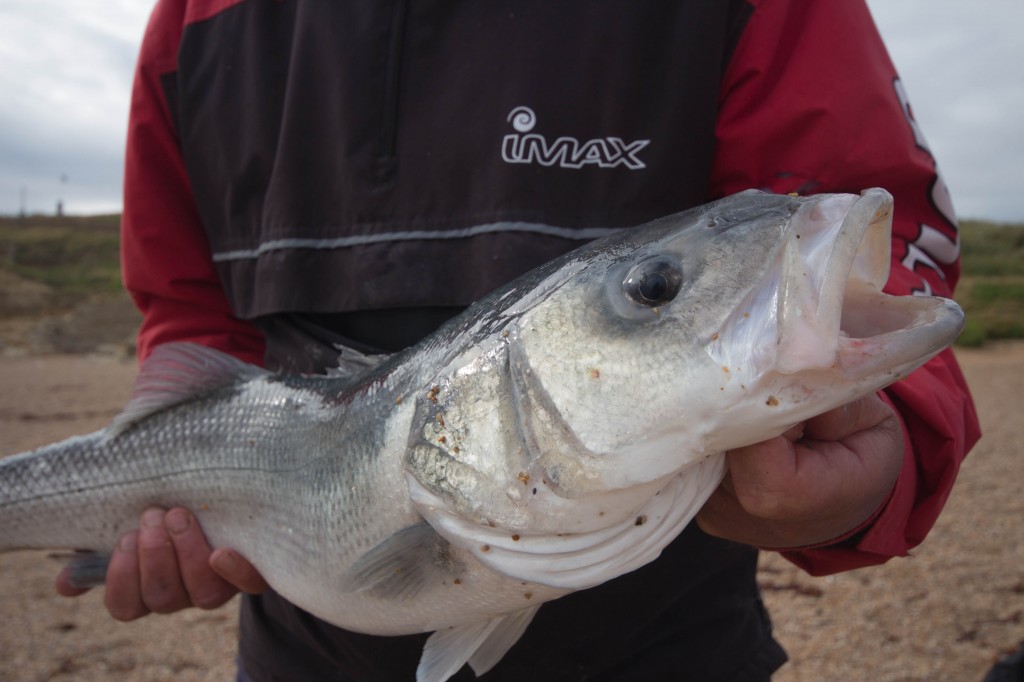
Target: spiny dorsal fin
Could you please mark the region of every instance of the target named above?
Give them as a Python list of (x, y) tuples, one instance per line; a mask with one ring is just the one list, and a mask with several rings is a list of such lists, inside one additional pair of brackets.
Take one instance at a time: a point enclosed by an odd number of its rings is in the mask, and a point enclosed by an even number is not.
[(188, 342), (159, 345), (143, 363), (134, 384), (132, 397), (120, 414), (112, 421), (106, 432), (106, 439), (113, 438), (146, 417), (227, 385), (268, 375), (266, 370), (244, 362), (218, 350)]
[(389, 354), (367, 354), (352, 348), (338, 344), (333, 345), (338, 352), (337, 366), (326, 369), (325, 373), (328, 377), (353, 381), (372, 370), (390, 356)]

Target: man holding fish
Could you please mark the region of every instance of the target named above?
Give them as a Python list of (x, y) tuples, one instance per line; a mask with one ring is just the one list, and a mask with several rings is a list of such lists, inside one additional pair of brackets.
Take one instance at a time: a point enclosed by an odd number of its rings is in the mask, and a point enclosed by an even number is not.
[[(336, 362), (339, 346), (365, 353), (392, 353), (413, 344), (488, 292), (586, 241), (751, 188), (804, 195), (884, 187), (895, 196), (888, 294), (951, 296), (959, 271), (957, 230), (948, 195), (863, 2), (825, 3), (806, 0), (604, 4), (573, 8), (502, 2), (431, 7), (406, 2), (321, 5), (299, 2), (160, 0), (146, 32), (132, 101), (123, 226), (125, 282), (145, 316), (138, 343), (141, 359), (163, 344), (190, 341), (287, 374), (323, 372)], [(589, 589), (546, 603), (484, 679), (767, 679), (784, 661), (754, 583), (758, 548), (776, 550), (817, 576), (884, 562), (921, 542), (942, 508), (960, 462), (979, 434), (970, 396), (948, 349), (898, 383), (795, 424), (769, 440), (728, 449), (723, 481), (691, 523), (652, 562)], [(270, 590), (250, 561), (227, 545), (213, 549), (190, 510), (150, 508), (116, 546), (107, 575), (106, 605), (121, 621), (193, 606), (212, 609), (243, 590), (239, 680), (412, 679), (427, 633), (388, 637), (350, 632), (317, 618)], [(817, 352), (808, 335), (787, 334), (777, 353), (795, 363)], [(865, 312), (844, 314), (843, 325), (871, 327)], [(642, 273), (672, 289), (673, 270)], [(705, 346), (715, 359), (735, 357), (713, 339)], [(81, 593), (63, 573), (57, 589), (68, 596)], [(879, 198), (869, 220), (885, 221), (886, 202)], [(610, 375), (595, 362), (588, 375), (596, 382)], [(640, 284), (640, 298), (663, 293)], [(473, 679), (468, 665), (452, 679)]]

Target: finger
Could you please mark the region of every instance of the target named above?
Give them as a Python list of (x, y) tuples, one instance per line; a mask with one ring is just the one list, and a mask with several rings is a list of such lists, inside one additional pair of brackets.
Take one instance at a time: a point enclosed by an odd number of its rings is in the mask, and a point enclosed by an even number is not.
[(164, 524), (169, 534), (178, 562), (180, 577), (192, 605), (206, 609), (216, 608), (228, 601), (237, 591), (234, 587), (211, 569), (209, 562), (212, 549), (195, 517), (187, 509), (175, 508), (168, 511), (164, 519)]
[(210, 564), (213, 570), (239, 590), (249, 594), (259, 594), (267, 590), (270, 586), (253, 565), (236, 552), (227, 548), (216, 549), (210, 559)]
[(698, 527), (706, 534), (740, 543), (762, 548), (767, 548), (791, 546), (791, 535), (786, 527), (774, 522), (749, 515), (738, 503), (735, 498), (718, 491), (709, 499), (696, 518)]
[(118, 620), (127, 622), (146, 615), (151, 611), (143, 602), (140, 589), (140, 578), (138, 558), (138, 530), (133, 530), (120, 538), (111, 558), (107, 573), (104, 595), (105, 606), (112, 617)]
[[(728, 485), (723, 484), (711, 497), (698, 518), (701, 528), (710, 534), (761, 547), (797, 547), (820, 543), (839, 536), (862, 521), (877, 505), (871, 500), (865, 504), (858, 495), (848, 496), (841, 492), (848, 478), (840, 468), (830, 467), (827, 456), (781, 439), (729, 452)], [(827, 444), (841, 449), (841, 444)]]
[(875, 427), (850, 436), (842, 442), (804, 440), (792, 444), (782, 438), (729, 452), (730, 494), (745, 512), (762, 520), (790, 524), (792, 530), (820, 528), (823, 534), (835, 536), (855, 526), (876, 511), (891, 491), (902, 465), (902, 435), (898, 422), (893, 429)]
[(873, 394), (808, 422), (806, 437), (795, 445), (799, 462), (808, 462), (810, 470), (814, 471), (832, 486), (820, 489), (838, 500), (859, 501), (860, 507), (871, 506), (867, 511), (874, 511), (888, 496), (903, 466), (904, 452), (904, 437), (902, 425), (894, 409), (877, 395)]
[(730, 451), (727, 456), (731, 476), (739, 502), (750, 512), (771, 519), (795, 519), (817, 515), (827, 511), (841, 513), (846, 503), (860, 505), (886, 497), (901, 469), (903, 450), (902, 428), (894, 411), (875, 394), (807, 420), (799, 440), (791, 440), (796, 434), (790, 432), (779, 438)]
[(778, 437), (770, 440), (730, 451), (726, 454), (730, 484), (730, 493), (745, 510), (758, 517), (770, 519), (784, 518), (790, 515), (794, 502), (793, 497), (794, 491), (801, 489), (803, 476), (808, 474), (806, 466), (801, 469), (794, 442), (784, 437)]
[[(781, 437), (763, 443), (729, 452), (727, 456), (735, 496), (744, 509), (755, 516), (776, 521), (797, 521), (849, 513), (848, 504), (862, 505), (866, 494), (882, 484), (877, 479), (890, 479), (890, 467), (878, 474), (873, 452), (857, 453), (844, 442), (800, 440), (794, 443)], [(877, 437), (873, 434), (865, 434), (861, 440), (873, 443)]]
[(872, 394), (846, 404), (810, 419), (806, 423), (803, 437), (810, 439), (838, 441), (856, 433), (870, 429), (895, 416), (892, 409), (876, 394)]
[(798, 441), (804, 437), (805, 426), (805, 422), (801, 422), (791, 427), (780, 436), (792, 442)]
[(724, 478), (718, 487), (701, 508), (696, 517), (697, 523), (701, 530), (711, 535), (731, 539), (730, 532), (736, 524), (736, 520), (742, 518), (745, 523), (749, 516), (738, 502), (728, 469), (727, 468)]
[(159, 613), (170, 613), (189, 606), (190, 600), (182, 582), (178, 565), (178, 559), (174, 546), (164, 525), (165, 510), (158, 508), (149, 508), (141, 515), (138, 539), (138, 548), (141, 594), (143, 603), (152, 611)]

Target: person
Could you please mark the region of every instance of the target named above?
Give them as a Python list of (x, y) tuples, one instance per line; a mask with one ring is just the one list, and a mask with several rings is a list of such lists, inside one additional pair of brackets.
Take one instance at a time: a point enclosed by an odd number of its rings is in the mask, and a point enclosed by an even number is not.
[[(782, 193), (852, 192), (883, 185), (896, 196), (890, 293), (951, 295), (959, 274), (957, 226), (945, 188), (864, 2), (798, 0), (556, 3), (509, 1), (444, 3), (221, 0), (159, 0), (145, 34), (131, 105), (123, 215), (123, 256), (125, 285), (144, 314), (138, 349), (143, 359), (160, 343), (192, 340), (282, 372), (319, 372), (334, 363), (337, 343), (364, 351), (394, 351), (414, 342), (487, 291), (588, 239), (595, 228), (628, 227), (751, 187)], [(653, 563), (607, 583), (544, 605), (520, 641), (484, 679), (766, 680), (785, 660), (755, 586), (758, 549), (773, 548), (815, 576), (881, 563), (921, 543), (945, 502), (962, 459), (979, 434), (973, 404), (952, 353), (947, 352), (881, 393), (820, 416), (782, 437), (728, 453), (729, 476), (698, 517)], [(242, 589), (238, 674), (241, 680), (411, 679), (426, 634), (384, 638), (346, 632), (311, 617), (269, 590), (251, 564), (227, 547), (212, 552), (189, 510), (150, 509), (118, 545), (108, 571), (105, 605), (116, 619), (219, 605)], [(62, 573), (57, 590), (78, 594)], [(455, 679), (473, 679), (467, 667)]]

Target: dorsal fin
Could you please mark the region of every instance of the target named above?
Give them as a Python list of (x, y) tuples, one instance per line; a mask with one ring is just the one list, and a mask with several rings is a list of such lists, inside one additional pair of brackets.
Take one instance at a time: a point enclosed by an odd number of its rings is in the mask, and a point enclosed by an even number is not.
[(132, 397), (120, 414), (115, 417), (107, 429), (105, 438), (113, 438), (137, 422), (153, 414), (227, 385), (252, 379), (269, 374), (266, 370), (244, 362), (215, 349), (188, 342), (176, 342), (158, 346), (143, 363), (134, 384)]
[(338, 352), (337, 367), (328, 368), (325, 373), (328, 377), (353, 381), (372, 370), (390, 356), (389, 354), (368, 354), (340, 344), (333, 344)]

